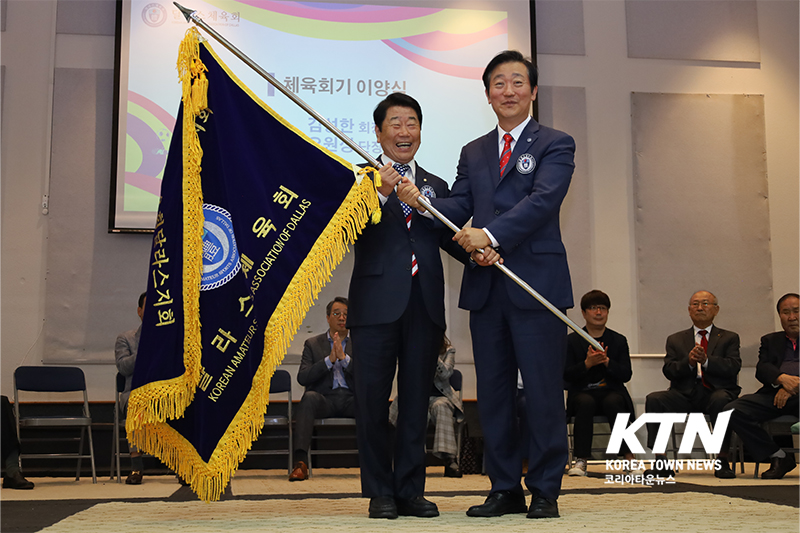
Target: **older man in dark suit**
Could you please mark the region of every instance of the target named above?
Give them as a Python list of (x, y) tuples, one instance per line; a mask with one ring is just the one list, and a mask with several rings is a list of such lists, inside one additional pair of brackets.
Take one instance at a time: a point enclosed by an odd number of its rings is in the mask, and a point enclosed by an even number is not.
[(346, 325), (348, 314), (348, 300), (343, 297), (337, 297), (326, 305), (326, 314), (329, 327), (327, 332), (310, 338), (305, 341), (297, 378), (298, 382), (306, 388), (300, 403), (296, 409), (295, 422), (295, 464), (288, 481), (301, 481), (308, 478), (308, 450), (311, 442), (314, 420), (320, 418), (355, 416), (354, 396), (355, 384), (352, 360), (352, 348)]
[[(469, 508), (468, 516), (488, 517), (527, 512), (529, 518), (559, 517), (557, 503), (568, 454), (562, 380), (566, 350), (566, 329), (562, 322), (496, 268), (485, 268), (501, 255), (506, 265), (561, 311), (573, 306), (572, 290), (565, 248), (561, 240), (559, 214), (574, 168), (575, 141), (567, 134), (538, 124), (528, 113), (538, 91), (536, 67), (517, 51), (504, 51), (491, 60), (482, 74), (487, 99), (498, 119), (498, 127), (466, 145), (462, 150), (451, 197), (431, 200), (432, 205), (460, 227), (472, 217), (472, 226), (458, 232), (454, 237), (479, 265), (464, 270), (459, 306), (469, 311), (477, 381), (477, 400), (485, 444), (486, 469), (493, 487), (484, 504)], [(521, 485), (521, 449), (515, 404), (518, 368), (524, 381), (530, 434), (526, 485), (533, 495), (529, 509)], [(416, 204), (417, 191), (404, 184), (399, 190), (401, 196)]]
[[(421, 143), (422, 111), (416, 99), (401, 93), (393, 93), (378, 104), (373, 114), (377, 139), (383, 150), (380, 160), (382, 217), (379, 223), (368, 225), (355, 244), (355, 259), (349, 292), (350, 308), (348, 323), (355, 345), (357, 430), (361, 473), (362, 494), (370, 499), (369, 514), (371, 518), (395, 518), (399, 515), (426, 517), (439, 516), (436, 505), (424, 498), (425, 476), (425, 433), (427, 425), (428, 396), (431, 389), (445, 326), (444, 278), (439, 246), (467, 261), (468, 255), (450, 240), (449, 230), (434, 228), (432, 219), (401, 203), (393, 189), (402, 177), (414, 183), (431, 198), (447, 197), (449, 191), (446, 182), (424, 170), (413, 158)], [(404, 403), (399, 413), (394, 451), (391, 451), (388, 416), (388, 403), (396, 369), (398, 393)]]
[(784, 415), (799, 416), (798, 389), (800, 385), (798, 374), (799, 361), (798, 356), (798, 335), (800, 331), (800, 298), (797, 293), (788, 293), (778, 301), (777, 306), (783, 331), (768, 334), (762, 337), (759, 352), (759, 359), (756, 369), (756, 377), (764, 386), (754, 394), (746, 395), (728, 404), (725, 409), (734, 409), (729, 425), (741, 438), (746, 448), (759, 461), (770, 459), (771, 468), (761, 474), (762, 479), (780, 479), (796, 467), (795, 455), (785, 453), (761, 426), (762, 422)]
[[(680, 413), (701, 412), (711, 416), (715, 424), (717, 416), (729, 402), (737, 397), (741, 389), (736, 382), (741, 366), (739, 334), (716, 327), (713, 322), (719, 311), (718, 298), (708, 291), (698, 291), (690, 298), (688, 310), (693, 326), (686, 330), (670, 335), (666, 343), (666, 352), (662, 372), (670, 382), (669, 390), (650, 393), (646, 398), (646, 412), (651, 413), (675, 412)], [(731, 470), (726, 455), (721, 452), (719, 458), (722, 462), (722, 469), (716, 471), (717, 477), (730, 477)], [(658, 430), (658, 424), (648, 424), (648, 447), (653, 448)], [(646, 473), (664, 477), (674, 476), (675, 472), (668, 468), (650, 470)], [(666, 460), (666, 455), (657, 454), (656, 459)]]

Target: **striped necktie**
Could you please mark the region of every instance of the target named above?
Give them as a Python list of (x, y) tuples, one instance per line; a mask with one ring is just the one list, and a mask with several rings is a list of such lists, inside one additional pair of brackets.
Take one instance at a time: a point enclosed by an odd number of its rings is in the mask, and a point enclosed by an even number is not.
[[(405, 217), (407, 228), (410, 232), (412, 217), (412, 208), (404, 202), (400, 201), (401, 206)], [(402, 164), (394, 163), (393, 167), (401, 176), (405, 176), (406, 172), (410, 171), (410, 166), (406, 164)], [(412, 256), (411, 267), (412, 277), (416, 275), (418, 271), (418, 267), (416, 257), (412, 250)]]
[(503, 135), (504, 144), (500, 160), (500, 173), (501, 178), (509, 161), (511, 156), (511, 142), (513, 141), (513, 137), (507, 133)]

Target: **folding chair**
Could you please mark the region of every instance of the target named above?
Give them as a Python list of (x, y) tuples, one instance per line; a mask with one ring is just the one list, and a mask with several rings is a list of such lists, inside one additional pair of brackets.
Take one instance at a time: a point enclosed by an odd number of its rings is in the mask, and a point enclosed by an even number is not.
[[(680, 433), (682, 442), (683, 436), (686, 427), (686, 423), (681, 423), (679, 424), (674, 424), (671, 430), (670, 438), (673, 460), (677, 461), (679, 447), (677, 437)], [(694, 444), (691, 453), (701, 453), (712, 459), (716, 459), (717, 455), (715, 454), (708, 454), (702, 446), (702, 443), (698, 444)], [(714, 426), (711, 415), (704, 414), (704, 417), (710, 431), (714, 431)], [(681, 427), (681, 432), (677, 431), (679, 426)], [(735, 460), (731, 460), (734, 464), (735, 467)]]
[[(74, 457), (78, 459), (76, 474), (76, 480), (80, 479), (82, 458), (90, 458), (93, 482), (97, 483), (91, 426), (92, 421), (90, 413), (84, 373), (79, 367), (33, 366), (21, 366), (14, 371), (14, 405), (18, 437), (22, 443), (21, 428), (58, 428), (63, 427), (80, 428), (81, 432), (79, 448), (76, 453), (21, 454), (19, 458), (43, 458)], [(83, 407), (81, 415), (44, 415), (38, 416), (22, 412), (19, 400), (19, 391), (42, 393), (65, 392), (83, 392)], [(83, 453), (85, 436), (88, 432), (89, 455)], [(79, 440), (77, 439), (51, 438), (42, 440)]]
[[(591, 449), (592, 459), (597, 451), (605, 456), (607, 448), (607, 444), (611, 434), (615, 420), (609, 420), (605, 415), (595, 415), (592, 420), (593, 426), (592, 445)], [(573, 464), (574, 458), (574, 428), (575, 416), (567, 416), (567, 423), (568, 451), (568, 466)], [(599, 447), (595, 445), (596, 437), (602, 437)], [(631, 419), (637, 418), (635, 412), (631, 412)], [(565, 390), (565, 406), (566, 404), (567, 394)]]
[[(609, 420), (606, 416), (602, 415), (593, 416), (593, 443), (591, 448), (592, 456), (594, 457), (595, 452), (606, 453), (607, 446), (594, 446), (595, 437), (610, 437), (614, 422)], [(572, 465), (574, 459), (574, 429), (575, 417), (567, 417), (568, 455), (568, 465)], [(607, 439), (601, 442), (607, 443)], [(598, 429), (598, 425), (602, 426)]]
[(122, 374), (117, 373), (115, 379), (115, 394), (114, 417), (114, 423), (112, 441), (112, 451), (111, 453), (112, 461), (110, 473), (110, 478), (113, 480), (116, 474), (117, 482), (121, 484), (121, 473), (120, 458), (121, 454), (120, 445), (120, 427), (122, 420), (120, 415), (121, 405), (121, 394), (124, 390), (125, 382), (125, 378)]
[[(770, 436), (792, 435), (791, 426), (799, 421), (798, 417), (790, 415), (783, 415), (773, 419), (763, 422), (762, 427), (768, 432)], [(795, 454), (800, 453), (800, 448), (794, 446), (790, 447), (781, 447), (787, 453)], [(739, 451), (742, 468), (742, 472), (744, 471), (743, 467), (744, 459), (744, 448), (743, 443), (739, 440), (740, 445)], [(754, 478), (758, 478), (760, 464), (756, 459), (754, 470)]]
[(292, 397), (291, 393), (292, 383), (291, 376), (289, 372), (285, 370), (277, 369), (273, 375), (270, 382), (270, 399), (276, 394), (287, 394), (288, 410), (287, 415), (277, 415), (266, 413), (264, 419), (264, 429), (276, 427), (279, 428), (286, 428), (288, 434), (288, 438), (281, 435), (261, 435), (259, 441), (263, 439), (280, 439), (287, 438), (288, 442), (286, 449), (251, 449), (247, 455), (278, 455), (287, 454), (288, 458), (288, 471), (291, 475), (293, 464), (292, 402)]
[[(343, 455), (358, 455), (358, 448), (351, 448), (317, 449), (315, 453), (313, 450), (313, 442), (315, 438), (318, 444), (322, 438), (315, 431), (312, 437), (312, 446), (309, 447), (308, 454), (308, 466), (309, 476), (312, 476), (312, 453), (320, 454)], [(314, 428), (327, 427), (352, 427), (355, 431), (356, 423), (356, 418), (325, 418), (323, 419), (315, 419), (314, 424)], [(323, 438), (342, 440), (354, 438), (350, 435), (327, 435)]]

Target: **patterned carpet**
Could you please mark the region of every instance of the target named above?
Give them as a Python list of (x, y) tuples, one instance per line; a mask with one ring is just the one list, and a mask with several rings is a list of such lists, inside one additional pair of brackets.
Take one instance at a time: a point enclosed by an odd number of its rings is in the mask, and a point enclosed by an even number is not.
[(95, 485), (85, 478), (79, 482), (66, 478), (36, 478), (34, 491), (1, 490), (2, 533), (40, 531), (73, 533), (112, 532), (245, 532), (254, 531), (331, 532), (404, 531), (445, 533), (484, 530), (508, 533), (519, 531), (589, 531), (593, 533), (618, 532), (746, 532), (797, 531), (800, 518), (799, 469), (778, 482), (753, 479), (751, 470), (733, 480), (720, 480), (707, 473), (681, 472), (673, 485), (656, 486), (608, 484), (601, 465), (591, 466), (589, 478), (564, 477), (559, 505), (562, 517), (554, 520), (527, 520), (523, 514), (491, 519), (469, 518), (464, 513), (469, 506), (483, 502), (490, 487), (487, 477), (473, 474), (460, 479), (442, 478), (441, 467), (428, 469), (425, 494), (439, 506), (441, 516), (433, 519), (402, 518), (392, 521), (367, 519), (367, 500), (360, 497), (360, 480), (357, 469), (318, 469), (309, 481), (288, 483), (285, 471), (239, 470), (221, 502), (200, 503), (188, 487), (181, 487), (174, 476), (146, 476), (142, 486), (130, 486), (102, 479)]
[[(515, 532), (530, 531), (534, 524), (537, 531), (577, 531), (590, 526), (592, 532), (694, 532), (705, 531), (778, 532), (797, 531), (798, 510), (784, 506), (741, 500), (719, 495), (698, 493), (656, 494), (565, 495), (559, 500), (562, 519), (529, 521), (523, 514), (490, 519), (468, 518), (463, 511), (468, 507), (484, 500), (478, 496), (432, 497), (440, 509), (441, 516), (433, 519), (403, 518), (392, 521), (368, 519), (365, 515), (365, 501), (360, 498), (246, 501), (235, 500), (206, 504), (199, 502), (158, 502), (136, 503), (113, 502), (96, 505), (43, 530), (47, 532), (72, 533), (105, 533), (111, 531), (142, 532), (248, 532), (252, 531), (333, 532), (361, 532), (382, 530), (435, 533), (472, 531), (489, 528), (493, 531)], [(725, 527), (720, 526), (719, 517), (725, 515)]]

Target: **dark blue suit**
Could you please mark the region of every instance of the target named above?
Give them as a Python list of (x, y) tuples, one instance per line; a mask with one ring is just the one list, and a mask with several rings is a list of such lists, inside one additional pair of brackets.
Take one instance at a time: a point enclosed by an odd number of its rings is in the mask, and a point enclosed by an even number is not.
[[(383, 206), (381, 223), (368, 225), (355, 243), (355, 262), (349, 290), (348, 326), (354, 345), (357, 429), (363, 496), (371, 498), (385, 496), (408, 499), (424, 494), (425, 474), (425, 454), (424, 443), (427, 420), (428, 401), (445, 326), (443, 269), (439, 250), (441, 246), (460, 255), (462, 261), (467, 260), (467, 254), (451, 241), (452, 231), (434, 228), (433, 221), (414, 210), (410, 232), (397, 197), (393, 191)], [(397, 436), (393, 455), (390, 446), (388, 404), (396, 366), (398, 370), (398, 395), (404, 401), (397, 424)], [(438, 198), (447, 197), (447, 183), (416, 165), (415, 181), (418, 187), (431, 186)], [(416, 276), (411, 275), (412, 250), (416, 256), (419, 270)]]
[[(503, 490), (520, 492), (521, 453), (515, 413), (516, 374), (518, 367), (522, 373), (528, 404), (527, 414), (531, 434), (526, 485), (534, 495), (554, 499), (559, 495), (563, 470), (568, 458), (562, 380), (566, 348), (566, 332), (564, 324), (495, 267), (465, 268), (459, 306), (471, 311), (470, 321), (477, 378), (478, 404), (486, 447), (486, 468), (492, 482), (492, 492)], [(517, 141), (503, 176), (499, 172), (499, 137), (496, 129), (468, 144), (462, 149), (457, 176), (450, 197), (432, 201), (433, 205), (460, 227), (473, 215), (472, 227), (488, 229), (500, 245), (500, 252), (506, 265), (558, 308), (565, 309), (573, 305), (571, 285), (565, 249), (561, 239), (559, 223), (560, 206), (567, 192), (574, 167), (575, 143), (569, 135), (540, 125), (532, 118)], [(524, 155), (532, 156), (536, 166), (518, 164)]]
[(780, 448), (761, 425), (765, 421), (785, 415), (800, 416), (798, 395), (792, 395), (787, 401), (783, 408), (776, 407), (773, 402), (779, 388), (773, 384), (782, 373), (781, 366), (791, 345), (784, 331), (764, 335), (761, 339), (758, 362), (756, 368), (756, 377), (763, 385), (756, 393), (743, 396), (725, 406), (724, 410), (733, 409), (729, 427), (736, 432), (742, 440), (745, 447), (756, 460), (765, 461)]

